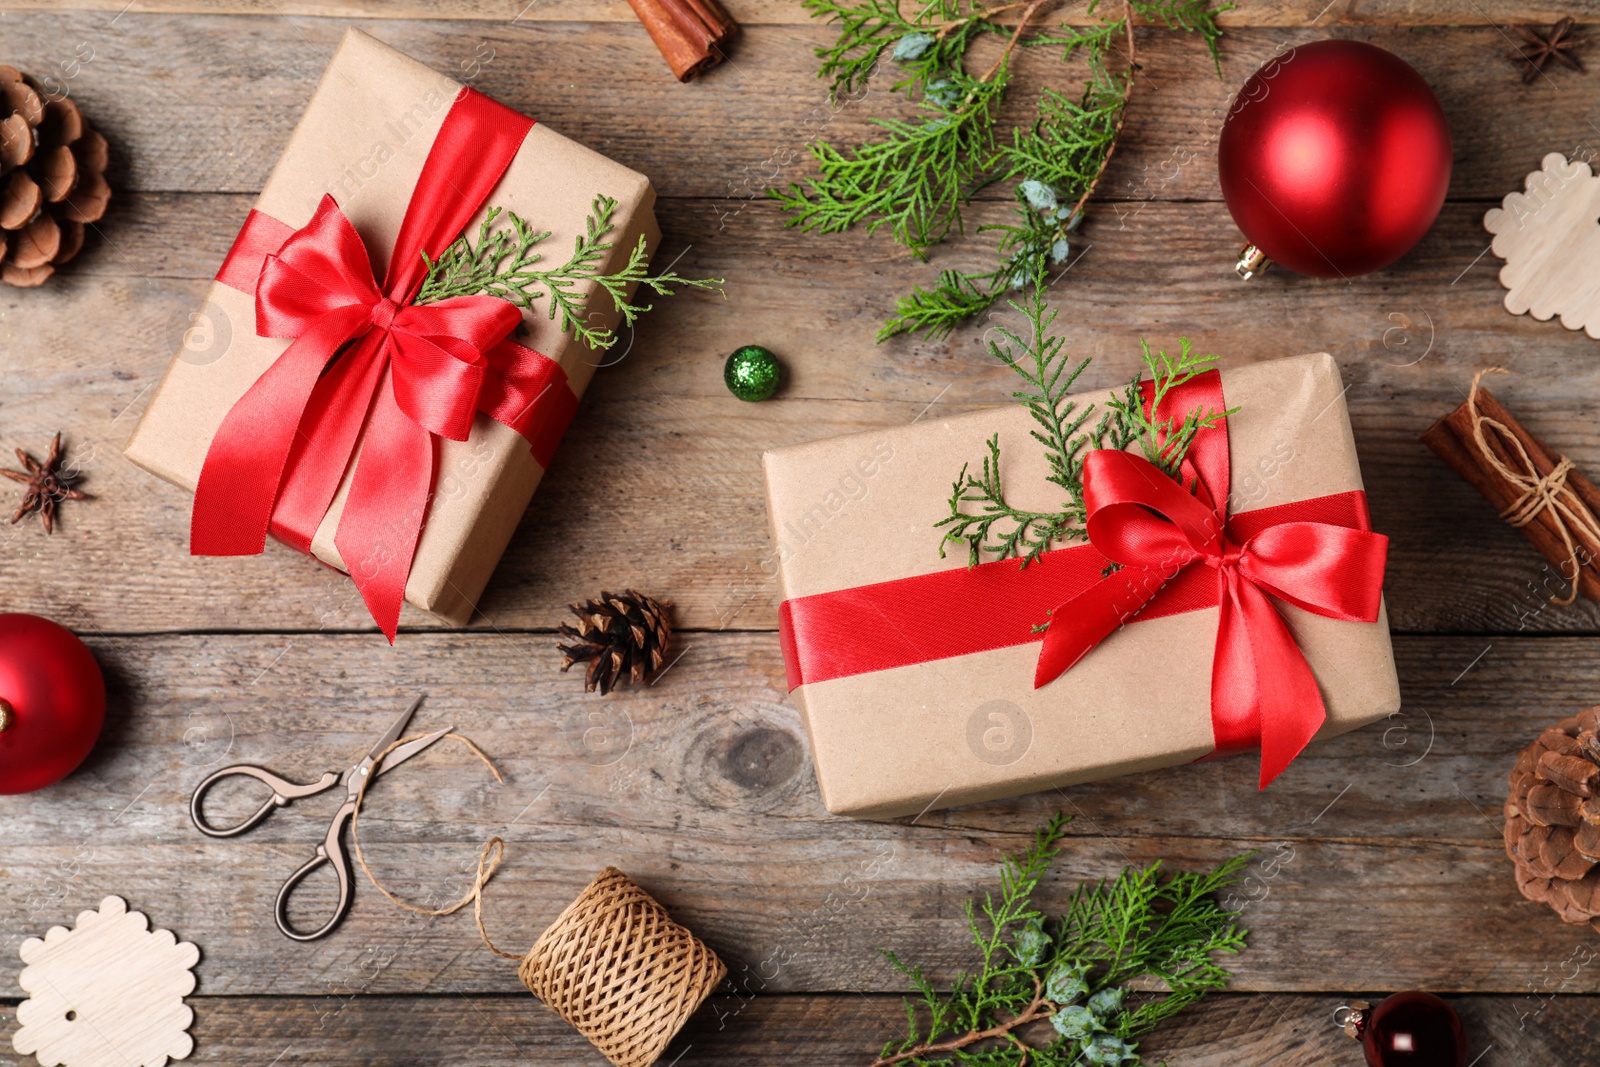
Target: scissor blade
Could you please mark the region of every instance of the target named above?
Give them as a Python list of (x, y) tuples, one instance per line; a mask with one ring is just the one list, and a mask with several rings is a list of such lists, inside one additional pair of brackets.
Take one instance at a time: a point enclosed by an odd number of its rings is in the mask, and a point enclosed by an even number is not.
[(416, 698), (412, 703), (391, 725), (372, 747), (365, 759), (377, 759), (393, 742), (399, 738), (424, 699), (425, 694)]
[(375, 776), (383, 774), (416, 755), (450, 733), (453, 727), (448, 726), (429, 734), (419, 737), (397, 747), (385, 757), (373, 772)]

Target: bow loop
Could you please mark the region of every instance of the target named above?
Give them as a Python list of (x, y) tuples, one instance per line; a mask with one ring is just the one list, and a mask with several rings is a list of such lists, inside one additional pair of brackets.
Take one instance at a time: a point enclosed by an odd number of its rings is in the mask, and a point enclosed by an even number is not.
[(1241, 552), (1240, 570), (1245, 577), (1278, 598), (1317, 614), (1348, 621), (1374, 622), (1380, 609), (1383, 572), (1386, 565), (1388, 538), (1382, 534), (1325, 523), (1304, 521), (1274, 525), (1251, 537)]
[(1092, 543), (1111, 560), (1126, 566), (1178, 568), (1203, 555), (1220, 555), (1223, 547), (1223, 526), (1211, 509), (1146, 459), (1120, 450), (1105, 449), (1092, 452), (1085, 458), (1083, 479), (1087, 534)]
[(288, 338), (300, 337), (331, 312), (354, 305), (370, 310), (383, 299), (373, 275), (370, 258), (360, 236), (330, 195), (325, 195), (309, 223), (292, 233), (276, 253), (266, 256), (255, 291), (258, 336)]

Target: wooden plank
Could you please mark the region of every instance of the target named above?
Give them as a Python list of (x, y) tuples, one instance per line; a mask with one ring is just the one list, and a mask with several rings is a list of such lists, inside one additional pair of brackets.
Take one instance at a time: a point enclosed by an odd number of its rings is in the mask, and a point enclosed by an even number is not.
[[(559, 1018), (524, 994), (520, 996), (194, 997), (196, 1050), (189, 1064), (316, 1064), (322, 1067), (408, 1061), (424, 1053), (436, 1062), (512, 1067), (540, 1064), (603, 1067), (606, 1061)], [(902, 1023), (900, 1000), (889, 995), (727, 995), (712, 998), (664, 1054), (661, 1062), (694, 1065), (782, 1063), (791, 1067), (865, 1066)], [(1322, 995), (1217, 994), (1188, 1010), (1140, 1042), (1144, 1061), (1181, 1063), (1187, 1067), (1342, 1067), (1361, 1061), (1359, 1048), (1331, 1025), (1331, 1012), (1349, 998), (1330, 992)], [(1470, 1057), (1478, 1067), (1511, 1067), (1522, 1064), (1577, 1067), (1600, 1035), (1600, 1004), (1592, 997), (1467, 996), (1450, 999), (1465, 1022)]]
[[(865, 235), (795, 235), (769, 205), (667, 200), (660, 207), (667, 234), (661, 256), (685, 271), (728, 278), (728, 299), (696, 294), (664, 301), (593, 385), (567, 440), (487, 593), (479, 627), (552, 629), (572, 600), (631, 582), (675, 599), (683, 627), (774, 628), (776, 619), (759, 453), (771, 447), (1009, 402), (1010, 373), (983, 354), (983, 322), (939, 343), (902, 338), (878, 348), (872, 334), (897, 295), (945, 265), (984, 262), (981, 244), (921, 266)], [(1088, 389), (1113, 385), (1135, 371), (1138, 337), (1169, 346), (1182, 334), (1231, 363), (1326, 349), (1340, 360), (1377, 528), (1393, 537), (1388, 592), (1392, 622), (1400, 631), (1600, 631), (1598, 606), (1550, 607), (1541, 588), (1554, 573), (1479, 497), (1421, 446), (1416, 435), (1460, 401), (1474, 369), (1502, 363), (1518, 372), (1495, 387), (1530, 428), (1594, 476), (1600, 461), (1593, 397), (1600, 394), (1594, 343), (1582, 334), (1505, 313), (1479, 205), (1453, 204), (1417, 250), (1388, 271), (1341, 284), (1271, 273), (1247, 285), (1231, 273), (1233, 226), (1221, 204), (1153, 204), (1121, 223), (1103, 214), (1087, 225), (1087, 252), (1052, 290), (1070, 350), (1097, 358), (1082, 380)], [(36, 291), (0, 290), (0, 337), (9, 367), (0, 405), (0, 446), (40, 449), (63, 428), (98, 500), (66, 509), (63, 529), (48, 541), (34, 522), (0, 528), (0, 600), (107, 632), (186, 629), (347, 630), (371, 625), (345, 580), (278, 545), (254, 559), (193, 559), (186, 554), (187, 498), (124, 461), (117, 453), (184, 332), (250, 201), (244, 196), (127, 195), (98, 245), (67, 275)], [(722, 355), (750, 341), (774, 345), (788, 364), (789, 383), (779, 397), (758, 407), (733, 401), (719, 380)], [(432, 625), (413, 611), (407, 625)]]
[[(753, 27), (741, 37), (732, 61), (695, 85), (675, 85), (648, 37), (637, 24), (401, 21), (366, 25), (385, 41), (653, 177), (663, 194), (736, 198), (760, 194), (774, 180), (790, 181), (808, 174), (807, 143), (820, 137), (848, 145), (872, 134), (870, 115), (907, 107), (878, 84), (864, 100), (833, 109), (818, 78), (812, 48), (832, 39), (825, 26)], [(24, 13), (7, 20), (7, 61), (59, 78), (113, 145), (111, 179), (118, 190), (258, 191), (345, 29), (344, 21), (126, 14), (109, 29), (85, 25), (80, 14)], [(1440, 95), (1457, 141), (1452, 196), (1494, 200), (1515, 188), (1549, 150), (1595, 152), (1596, 135), (1585, 119), (1589, 80), (1562, 68), (1530, 88), (1520, 81), (1502, 28), (1483, 27), (1430, 31), (1375, 27), (1356, 32), (1413, 63)], [(1245, 28), (1229, 32), (1223, 78), (1217, 77), (1200, 44), (1188, 34), (1150, 30), (1140, 40), (1141, 77), (1124, 140), (1100, 190), (1102, 198), (1212, 200), (1220, 196), (1213, 163), (1216, 133), (1238, 87), (1262, 62), (1320, 32), (1282, 28)], [(1028, 121), (1040, 86), (1068, 86), (1081, 67), (1062, 68), (1040, 49), (1021, 65), (1007, 120)], [(602, 72), (629, 72), (629, 91), (604, 83)], [(642, 108), (645, 92), (661, 102)], [(984, 195), (1008, 199), (1003, 188)]]
[[(361, 883), (350, 918), (335, 936), (308, 948), (282, 939), (268, 918), (280, 881), (309, 855), (336, 803), (327, 796), (300, 803), (238, 841), (207, 840), (188, 826), (187, 797), (210, 769), (245, 760), (306, 780), (349, 763), (416, 692), (429, 692), (417, 729), (450, 724), (485, 747), (507, 776), (499, 787), (464, 749), (441, 745), (378, 784), (361, 827), (369, 861), (388, 884), (411, 900), (447, 903), (466, 891), (479, 845), (491, 833), (508, 840), (507, 863), (486, 896), (486, 924), (501, 945), (526, 946), (606, 863), (625, 869), (727, 959), (733, 974), (761, 973), (772, 990), (899, 990), (901, 982), (874, 950), (890, 946), (948, 976), (968, 959), (961, 900), (994, 885), (998, 860), (1057, 808), (1077, 814), (1045, 899), (1057, 906), (1075, 882), (1160, 858), (1191, 869), (1250, 848), (1264, 850), (1243, 896), (1253, 948), (1238, 961), (1242, 988), (1277, 992), (1380, 987), (1519, 993), (1588, 936), (1517, 894), (1501, 842), (1499, 812), (1513, 755), (1548, 723), (1595, 700), (1592, 683), (1571, 665), (1594, 656), (1595, 639), (1401, 638), (1397, 643), (1406, 714), (1314, 747), (1265, 793), (1257, 794), (1253, 759), (1226, 760), (887, 823), (834, 819), (820, 807), (799, 716), (785, 695), (777, 642), (770, 634), (689, 635), (673, 668), (653, 687), (604, 699), (581, 696), (577, 680), (558, 674), (551, 635), (410, 635), (398, 654), (372, 635), (110, 637), (91, 640), (113, 686), (107, 735), (86, 766), (52, 789), (8, 799), (0, 834), (0, 923), (9, 939), (39, 932), (114, 892), (204, 951), (203, 993), (238, 994), (515, 992), (515, 969), (481, 947), (468, 915), (429, 920), (401, 912)], [(1565, 992), (1600, 992), (1600, 967), (1573, 975)], [(244, 794), (218, 797), (218, 820), (252, 807)], [(16, 975), (18, 960), (0, 954), (0, 984)]]
[[(499, 22), (632, 22), (632, 11), (620, 0), (298, 0), (108, 0), (5, 0), (0, 9), (19, 11), (77, 11), (97, 13), (114, 22), (123, 14), (219, 14), (385, 20), (406, 19), (451, 19)], [(1440, 0), (1347, 0), (1330, 4), (1322, 0), (1248, 0), (1220, 17), (1226, 26), (1313, 26), (1319, 28), (1380, 25), (1427, 26), (1496, 26), (1511, 22), (1551, 22), (1570, 13), (1568, 5), (1517, 0)], [(725, 5), (743, 25), (790, 24), (807, 22), (806, 12), (796, 0), (729, 0)], [(1055, 17), (1063, 23), (1080, 24), (1086, 21), (1086, 3), (1065, 3)]]

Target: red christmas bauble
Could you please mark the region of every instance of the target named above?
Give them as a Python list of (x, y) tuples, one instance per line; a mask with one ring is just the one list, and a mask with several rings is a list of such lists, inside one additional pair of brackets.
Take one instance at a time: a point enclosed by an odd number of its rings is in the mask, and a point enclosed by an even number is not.
[(1457, 1013), (1446, 1001), (1427, 993), (1413, 991), (1393, 994), (1368, 1012), (1358, 1024), (1364, 1053), (1369, 1067), (1465, 1067), (1467, 1048), (1464, 1029)]
[(91, 652), (77, 636), (50, 620), (28, 614), (0, 614), (0, 795), (31, 792), (57, 782), (78, 766), (90, 752), (103, 727), (106, 700), (103, 676)]
[(1294, 47), (1253, 74), (1235, 99), (1220, 135), (1218, 167), (1222, 193), (1236, 225), (1260, 252), (1295, 272), (1320, 277), (1349, 277), (1384, 268), (1414, 246), (1433, 223), (1445, 199), (1452, 166), (1452, 141), (1444, 112), (1424, 79), (1409, 64), (1379, 47), (1359, 41), (1327, 40)]

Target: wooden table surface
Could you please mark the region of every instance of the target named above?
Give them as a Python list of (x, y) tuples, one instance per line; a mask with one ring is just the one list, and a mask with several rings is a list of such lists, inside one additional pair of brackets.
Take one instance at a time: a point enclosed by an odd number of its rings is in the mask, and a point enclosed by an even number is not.
[[(310, 802), (235, 842), (205, 840), (188, 826), (185, 801), (207, 769), (241, 759), (300, 774), (346, 765), (418, 691), (430, 694), (418, 725), (451, 723), (494, 755), (508, 779), (497, 787), (465, 751), (440, 747), (373, 792), (361, 835), (378, 874), (417, 900), (459, 895), (488, 833), (509, 842), (486, 916), (501, 941), (526, 945), (605, 863), (629, 871), (729, 962), (731, 983), (690, 1023), (663, 1063), (863, 1065), (899, 1026), (901, 981), (876, 951), (890, 947), (946, 976), (969, 961), (960, 905), (1053, 809), (1077, 815), (1049, 894), (1155, 857), (1197, 866), (1252, 847), (1281, 862), (1259, 876), (1234, 986), (1146, 1041), (1147, 1064), (1356, 1065), (1361, 1055), (1329, 1022), (1346, 998), (1415, 987), (1458, 996), (1478, 1066), (1592, 1064), (1600, 1026), (1597, 936), (1518, 896), (1501, 845), (1499, 811), (1513, 754), (1549, 722), (1599, 701), (1600, 606), (1547, 604), (1548, 566), (1416, 440), (1489, 363), (1513, 370), (1495, 389), (1532, 429), (1592, 473), (1600, 469), (1600, 347), (1584, 335), (1505, 313), (1481, 215), (1551, 151), (1595, 155), (1600, 73), (1554, 72), (1523, 86), (1503, 24), (1588, 13), (1586, 5), (1479, 0), (1245, 0), (1227, 16), (1221, 80), (1188, 35), (1140, 30), (1142, 70), (1123, 144), (1083, 232), (1088, 251), (1052, 292), (1071, 351), (1095, 356), (1087, 388), (1126, 380), (1141, 336), (1170, 345), (1182, 334), (1232, 364), (1324, 349), (1339, 360), (1376, 528), (1392, 536), (1387, 595), (1404, 700), (1400, 716), (1311, 749), (1263, 795), (1247, 757), (888, 822), (847, 821), (824, 811), (780, 659), (759, 454), (778, 445), (1008, 402), (1009, 373), (985, 357), (980, 324), (941, 342), (872, 339), (894, 297), (946, 265), (985, 262), (988, 239), (962, 241), (921, 265), (880, 238), (788, 232), (761, 190), (803, 174), (808, 140), (859, 138), (885, 90), (837, 112), (827, 106), (810, 49), (831, 38), (791, 0), (726, 0), (746, 28), (727, 63), (693, 85), (676, 85), (623, 0), (8, 0), (0, 3), (0, 61), (60, 77), (113, 146), (114, 206), (91, 250), (45, 289), (0, 289), (0, 444), (38, 449), (63, 429), (94, 493), (48, 540), (34, 522), (1, 528), (0, 607), (49, 615), (88, 637), (112, 686), (106, 734), (87, 764), (58, 787), (0, 802), (0, 997), (17, 997), (18, 943), (115, 893), (200, 948), (193, 1062), (217, 1064), (602, 1064), (594, 1050), (520, 988), (513, 966), (482, 949), (468, 916), (426, 920), (400, 913), (363, 883), (344, 928), (312, 946), (285, 941), (269, 922), (279, 881), (303, 859), (334, 805)], [(120, 458), (120, 450), (345, 27), (351, 23), (652, 177), (665, 236), (657, 261), (728, 279), (728, 294), (665, 301), (596, 381), (469, 628), (453, 633), (410, 611), (394, 649), (377, 636), (346, 579), (282, 548), (235, 561), (186, 555), (188, 498)], [(1218, 108), (1275, 48), (1334, 35), (1379, 43), (1412, 63), (1437, 91), (1456, 136), (1451, 200), (1422, 244), (1390, 269), (1345, 283), (1270, 273), (1247, 286), (1231, 270), (1240, 239), (1220, 198), (1213, 161)], [(630, 584), (676, 600), (683, 655), (654, 687), (599, 699), (556, 671), (555, 629), (569, 600)], [(719, 379), (724, 355), (752, 341), (777, 348), (789, 369), (784, 391), (760, 407), (732, 400)], [(1017, 99), (1077, 74), (1030, 58)], [(1008, 212), (1001, 190), (975, 212), (981, 223)]]

